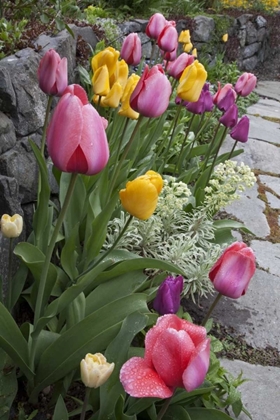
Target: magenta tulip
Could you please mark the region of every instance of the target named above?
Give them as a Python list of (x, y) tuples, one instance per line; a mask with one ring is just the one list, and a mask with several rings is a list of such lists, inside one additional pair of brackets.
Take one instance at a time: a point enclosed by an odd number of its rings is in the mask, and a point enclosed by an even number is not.
[(130, 98), (130, 105), (132, 109), (146, 117), (157, 117), (163, 114), (166, 110), (169, 104), (169, 100), (172, 89), (169, 81), (165, 75), (161, 65), (157, 65), (149, 69), (148, 65), (146, 65), (143, 73)]
[(236, 103), (232, 104), (224, 114), (220, 117), (219, 122), (228, 128), (233, 128), (237, 124), (238, 118), (238, 108), (236, 104), (234, 104)]
[(124, 40), (121, 50), (120, 54), (121, 58), (125, 60), (128, 65), (131, 65), (136, 66), (140, 63), (141, 59), (142, 52), (141, 47), (141, 41), (137, 33), (130, 33)]
[(231, 84), (228, 83), (221, 88), (220, 83), (219, 81), (218, 86), (218, 90), (214, 96), (213, 97), (213, 103), (222, 111), (227, 111), (227, 110), (235, 101), (237, 96)]
[(250, 281), (256, 271), (255, 256), (253, 250), (244, 243), (242, 242), (233, 242), (224, 252), (209, 272), (209, 277), (217, 291), (223, 295), (231, 298), (236, 299), (245, 294), (248, 288)]
[(40, 61), (38, 70), (37, 74), (39, 82), (40, 87), (43, 92), (49, 95), (61, 96), (66, 88), (68, 84), (67, 63), (67, 58), (61, 58), (58, 53), (54, 49), (48, 50)]
[(247, 116), (243, 116), (239, 121), (235, 127), (231, 130), (230, 135), (233, 139), (240, 142), (245, 143), (248, 141), (249, 130), (249, 126), (250, 122), (248, 117)]
[(145, 30), (147, 36), (153, 39), (157, 39), (160, 33), (164, 27), (167, 23), (167, 22), (164, 16), (160, 13), (155, 13), (155, 14), (151, 16)]
[[(61, 97), (55, 109), (47, 131), (47, 141), (48, 151), (55, 166), (62, 171), (67, 172), (91, 175), (98, 173), (106, 166), (109, 156), (109, 150), (103, 122), (100, 116), (93, 106), (84, 100), (86, 95), (81, 95), (81, 90), (78, 89), (79, 96), (74, 93), (68, 92)], [(77, 91), (77, 88), (73, 87), (69, 90)]]
[(171, 63), (168, 64), (167, 69), (168, 74), (177, 80), (179, 80), (185, 68), (192, 64), (194, 61), (194, 56), (190, 55), (186, 53), (183, 53), (178, 56), (176, 60)]
[(245, 97), (249, 95), (254, 89), (256, 85), (257, 81), (257, 79), (255, 75), (251, 73), (243, 73), (238, 79), (235, 85), (235, 90), (240, 96)]
[(175, 277), (169, 276), (163, 281), (158, 290), (156, 297), (153, 302), (153, 306), (156, 311), (161, 315), (170, 314), (175, 314), (179, 310), (180, 304), (180, 296), (182, 292), (183, 288), (183, 277), (179, 276)]
[(203, 382), (209, 367), (210, 347), (210, 341), (207, 337), (205, 328), (181, 319), (175, 315), (165, 315), (157, 319), (156, 325), (147, 332), (145, 339), (145, 353), (144, 358), (138, 357), (134, 357), (128, 360), (122, 367), (120, 373), (120, 380), (126, 392), (130, 395), (137, 398), (147, 397), (166, 398), (171, 397), (177, 387), (184, 388), (189, 392), (200, 386)]
[(195, 114), (199, 114), (200, 115), (204, 113), (205, 112), (211, 112), (214, 106), (212, 96), (209, 90), (209, 83), (205, 83), (200, 95), (198, 101), (194, 102), (187, 102), (185, 106), (186, 106), (187, 110)]
[(168, 22), (164, 27), (160, 33), (157, 39), (157, 43), (160, 49), (166, 52), (171, 52), (176, 49), (177, 49), (178, 43), (178, 34), (175, 26), (175, 22)]

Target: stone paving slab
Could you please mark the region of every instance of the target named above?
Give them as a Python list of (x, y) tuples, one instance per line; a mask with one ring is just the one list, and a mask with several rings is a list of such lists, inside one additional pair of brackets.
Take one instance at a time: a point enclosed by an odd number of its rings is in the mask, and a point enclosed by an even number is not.
[(254, 116), (255, 115), (250, 115), (250, 119), (249, 138), (257, 140), (261, 140), (272, 143), (280, 144), (280, 123), (272, 122), (262, 118)]
[(279, 199), (274, 195), (269, 192), (265, 192), (270, 208), (275, 209), (280, 209), (280, 199)]
[(235, 201), (224, 209), (228, 214), (232, 215), (240, 221), (243, 222), (246, 227), (259, 238), (264, 238), (270, 234), (270, 229), (266, 218), (264, 214), (265, 204), (262, 200), (258, 199), (258, 194), (257, 183), (250, 189), (248, 189), (242, 194), (240, 199)]
[(262, 117), (275, 118), (279, 120), (280, 118), (280, 106), (278, 101), (272, 99), (268, 99), (264, 98), (266, 99), (261, 99), (255, 104), (249, 107), (248, 106), (247, 113), (249, 115), (253, 115)]
[[(222, 325), (233, 328), (238, 335), (242, 335), (245, 341), (251, 346), (264, 349), (269, 345), (280, 350), (280, 277), (268, 273), (258, 268), (253, 278), (245, 295), (238, 299), (222, 298), (217, 305), (212, 314), (213, 319)], [(210, 298), (203, 301), (203, 312), (206, 312), (212, 301)], [(280, 376), (279, 378), (279, 387), (280, 385)]]
[[(275, 275), (280, 277), (280, 244), (278, 243), (275, 244), (268, 241), (263, 241), (253, 240), (250, 245), (254, 251), (256, 256), (256, 260), (259, 267), (268, 272)], [(279, 296), (279, 304), (280, 302), (280, 294)], [(280, 334), (280, 326), (279, 328), (279, 336)]]
[(279, 101), (280, 101), (280, 83), (276, 81), (260, 81), (257, 83), (257, 87), (255, 90), (256, 93), (261, 96)]
[[(224, 359), (221, 362), (226, 369), (236, 377), (242, 370), (244, 378), (250, 379), (243, 384), (237, 389), (241, 392), (243, 405), (250, 413), (253, 420), (278, 420), (280, 417), (279, 398), (280, 394), (280, 368), (267, 366), (253, 365), (237, 360), (233, 361)], [(237, 420), (249, 420), (247, 416), (243, 413), (241, 413)]]
[(267, 175), (259, 175), (259, 179), (261, 183), (272, 190), (277, 194), (280, 196), (280, 178), (278, 177), (271, 176)]

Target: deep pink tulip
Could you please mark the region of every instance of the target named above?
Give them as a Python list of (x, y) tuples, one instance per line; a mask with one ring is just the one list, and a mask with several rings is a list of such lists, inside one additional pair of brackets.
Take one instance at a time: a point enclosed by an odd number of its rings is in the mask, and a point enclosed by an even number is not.
[(205, 112), (211, 112), (214, 106), (212, 96), (209, 90), (209, 83), (205, 83), (205, 84), (202, 90), (199, 98), (198, 101), (194, 102), (187, 102), (186, 105), (187, 110), (195, 114), (199, 114), (200, 115), (204, 113)]
[(61, 96), (68, 84), (67, 62), (67, 58), (61, 58), (58, 53), (54, 50), (50, 48), (45, 54), (40, 61), (37, 74), (39, 82), (40, 87), (43, 92), (49, 95)]
[(176, 60), (177, 56), (177, 52), (178, 42), (175, 50), (174, 48), (174, 50), (170, 52), (166, 52), (162, 50), (161, 49), (161, 54), (166, 62), (174, 62)]
[[(80, 99), (81, 95), (80, 89), (78, 97), (75, 93), (68, 92), (61, 97), (55, 109), (48, 128), (47, 135), (47, 144), (49, 153), (55, 166), (62, 171), (67, 172), (91, 175), (98, 173), (106, 166), (109, 156), (109, 150), (104, 126), (101, 117), (92, 105), (87, 102), (85, 103)], [(69, 90), (78, 90), (74, 87)]]
[(218, 84), (218, 90), (214, 96), (213, 97), (213, 103), (222, 111), (227, 111), (227, 110), (235, 101), (237, 96), (231, 84), (228, 83), (221, 88), (220, 83), (219, 81)]
[(169, 104), (169, 100), (172, 89), (169, 81), (165, 75), (161, 65), (157, 65), (149, 69), (148, 65), (146, 65), (143, 73), (130, 98), (130, 106), (135, 111), (146, 117), (157, 117), (163, 114), (166, 110)]
[(231, 130), (230, 135), (233, 139), (240, 142), (245, 143), (248, 141), (249, 129), (250, 122), (248, 117), (247, 116), (243, 116), (239, 121), (235, 127)]
[(148, 36), (153, 39), (157, 39), (160, 33), (164, 27), (167, 23), (167, 22), (164, 16), (160, 13), (155, 13), (155, 14), (151, 16), (145, 30), (147, 36)]
[(141, 45), (141, 41), (137, 33), (130, 33), (124, 40), (121, 50), (120, 54), (121, 58), (125, 60), (128, 65), (131, 65), (136, 66), (140, 63), (141, 59), (142, 52)]
[(209, 367), (210, 347), (210, 341), (206, 336), (206, 331), (204, 327), (194, 325), (190, 322), (181, 319), (175, 315), (165, 315), (157, 319), (156, 325), (147, 332), (145, 339), (145, 353), (144, 358), (138, 357), (134, 357), (128, 360), (122, 367), (120, 373), (120, 380), (126, 392), (132, 396), (138, 398), (146, 397), (167, 398), (171, 397), (178, 386), (184, 388), (189, 392), (200, 386), (203, 382)]
[(176, 60), (171, 63), (168, 64), (167, 69), (168, 74), (177, 80), (179, 80), (185, 68), (192, 64), (194, 61), (194, 56), (186, 53), (183, 53), (178, 56)]
[(255, 260), (255, 256), (253, 250), (244, 243), (242, 242), (233, 242), (224, 252), (209, 272), (209, 277), (217, 291), (223, 295), (231, 298), (236, 299), (245, 294), (248, 288), (250, 281), (254, 274), (256, 269)]
[(235, 90), (240, 96), (245, 97), (249, 95), (254, 89), (256, 85), (257, 81), (255, 74), (244, 72), (238, 79), (235, 85)]
[(157, 43), (160, 49), (166, 52), (171, 52), (176, 49), (177, 49), (178, 43), (178, 34), (175, 26), (175, 22), (168, 22), (164, 27), (160, 33), (157, 39)]
[(233, 128), (237, 124), (238, 118), (238, 108), (236, 104), (234, 104), (236, 103), (232, 104), (224, 114), (220, 117), (219, 122), (228, 128)]

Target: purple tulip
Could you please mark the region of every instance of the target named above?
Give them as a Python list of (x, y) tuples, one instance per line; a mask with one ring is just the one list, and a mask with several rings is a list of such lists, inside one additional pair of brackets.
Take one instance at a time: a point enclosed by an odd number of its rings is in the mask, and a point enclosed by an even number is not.
[(142, 53), (141, 48), (141, 41), (137, 33), (130, 33), (124, 40), (121, 50), (120, 55), (126, 62), (129, 65), (137, 66), (140, 62)]
[(170, 314), (175, 314), (179, 310), (180, 304), (180, 295), (183, 289), (183, 277), (179, 276), (175, 277), (169, 276), (163, 282), (160, 286), (153, 304), (154, 309), (161, 315)]
[(188, 102), (186, 106), (187, 110), (195, 114), (199, 114), (200, 115), (204, 113), (205, 112), (211, 112), (214, 106), (212, 96), (209, 90), (209, 84), (207, 83), (206, 82), (202, 90), (199, 98), (198, 101), (194, 102)]
[(40, 61), (38, 70), (37, 74), (39, 82), (39, 86), (44, 93), (51, 95), (61, 96), (66, 88), (68, 84), (67, 62), (67, 58), (61, 58), (58, 53), (54, 49), (48, 50)]
[(232, 86), (232, 84), (227, 84), (222, 87), (221, 86), (219, 81), (218, 86), (218, 90), (214, 96), (213, 97), (213, 102), (220, 110), (225, 112), (235, 101), (237, 96)]
[(254, 89), (256, 85), (257, 81), (257, 79), (255, 75), (251, 73), (245, 73), (240, 76), (235, 85), (235, 90), (240, 96), (245, 97), (249, 95)]
[(249, 127), (249, 123), (250, 125), (249, 119), (247, 116), (243, 116), (239, 121), (235, 127), (231, 130), (230, 135), (234, 140), (239, 141), (243, 143), (245, 143), (248, 141)]
[(236, 103), (232, 104), (228, 110), (220, 117), (219, 122), (228, 128), (233, 128), (237, 124), (238, 118), (238, 108), (236, 104), (234, 104)]

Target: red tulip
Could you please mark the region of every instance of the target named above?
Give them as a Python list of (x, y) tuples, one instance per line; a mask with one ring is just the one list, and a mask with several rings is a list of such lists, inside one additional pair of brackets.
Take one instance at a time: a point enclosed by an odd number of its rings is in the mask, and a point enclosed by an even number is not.
[(149, 69), (148, 65), (146, 65), (143, 73), (130, 98), (130, 105), (133, 110), (147, 117), (157, 117), (163, 114), (166, 110), (169, 104), (169, 100), (172, 89), (169, 81), (165, 75), (161, 65), (157, 65)]
[(67, 58), (61, 58), (58, 53), (54, 49), (48, 50), (40, 61), (38, 71), (37, 73), (40, 87), (43, 92), (49, 95), (61, 96), (66, 88), (68, 84), (67, 63)]
[(176, 49), (177, 49), (178, 43), (178, 34), (175, 26), (175, 22), (173, 25), (173, 22), (168, 22), (164, 27), (160, 33), (157, 39), (157, 43), (160, 49), (166, 52), (171, 52)]
[(162, 14), (158, 13), (155, 13), (155, 14), (150, 17), (152, 18), (150, 18), (145, 31), (147, 36), (148, 36), (153, 39), (157, 39), (160, 33), (164, 27), (167, 23), (167, 22), (165, 18)]
[(255, 260), (255, 256), (252, 249), (242, 242), (233, 242), (224, 252), (209, 272), (209, 277), (217, 291), (223, 295), (231, 298), (236, 299), (245, 294), (248, 288), (249, 283), (256, 270)]
[(48, 128), (47, 137), (47, 141), (48, 151), (52, 159), (55, 166), (62, 171), (67, 172), (91, 175), (98, 173), (106, 166), (109, 156), (109, 150), (105, 131), (102, 119), (98, 113), (92, 105), (85, 101), (86, 94), (82, 96), (79, 88), (79, 96), (73, 92), (78, 88), (72, 87), (73, 93), (68, 92), (61, 97), (54, 112)]
[(120, 55), (126, 62), (129, 65), (137, 66), (140, 62), (142, 53), (141, 48), (141, 41), (137, 33), (130, 33), (124, 40), (122, 46)]
[(132, 396), (138, 398), (146, 397), (167, 398), (171, 397), (178, 386), (184, 388), (189, 392), (200, 386), (204, 380), (209, 366), (210, 346), (210, 341), (206, 336), (206, 331), (204, 327), (197, 326), (174, 315), (165, 315), (157, 319), (156, 325), (147, 332), (145, 339), (145, 353), (144, 358), (138, 357), (134, 357), (128, 360), (122, 367), (120, 373), (120, 380), (126, 392)]
[(235, 85), (235, 90), (240, 96), (245, 97), (249, 95), (254, 89), (256, 85), (257, 81), (257, 79), (255, 75), (251, 73), (243, 73), (238, 79)]
[(177, 80), (179, 80), (185, 68), (192, 64), (194, 62), (194, 58), (193, 56), (186, 53), (183, 53), (178, 56), (176, 60), (171, 63), (168, 64), (167, 69), (168, 74)]
[(248, 117), (247, 116), (243, 116), (239, 121), (235, 127), (231, 130), (230, 135), (234, 140), (244, 143), (248, 141), (249, 127), (250, 122)]

